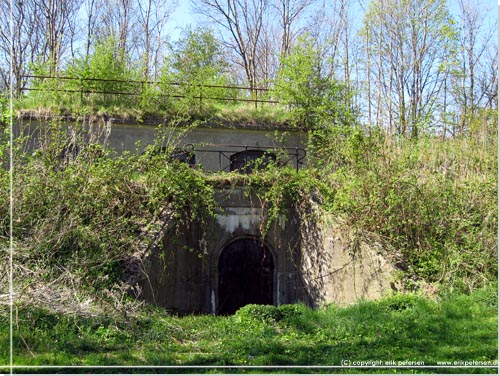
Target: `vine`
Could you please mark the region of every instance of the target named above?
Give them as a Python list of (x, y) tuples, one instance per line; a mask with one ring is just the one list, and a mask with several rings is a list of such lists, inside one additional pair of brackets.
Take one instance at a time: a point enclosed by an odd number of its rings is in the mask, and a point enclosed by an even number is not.
[[(80, 125), (74, 125), (63, 131), (61, 124), (52, 123), (49, 138), (37, 140), (37, 151), (31, 155), (23, 155), (23, 163), (19, 163), (15, 176), (14, 240), (19, 244), (16, 263), (40, 272), (39, 278), (53, 279), (63, 270), (68, 271), (74, 279), (82, 281), (84, 287), (100, 291), (111, 289), (125, 279), (124, 265), (132, 255), (142, 254), (151, 242), (145, 236), (154, 237), (155, 232), (160, 230), (166, 210), (171, 214), (178, 226), (197, 220), (206, 221), (214, 212), (213, 187), (208, 184), (200, 171), (170, 159), (168, 151), (156, 155), (133, 153), (118, 154), (109, 149), (104, 149), (98, 145), (84, 143)], [(7, 233), (6, 222), (1, 222), (0, 232)]]

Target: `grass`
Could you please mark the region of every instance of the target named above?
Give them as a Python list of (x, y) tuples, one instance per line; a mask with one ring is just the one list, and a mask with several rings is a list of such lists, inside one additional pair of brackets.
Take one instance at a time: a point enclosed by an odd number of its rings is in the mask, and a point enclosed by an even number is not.
[[(100, 316), (88, 318), (75, 315), (55, 313), (35, 307), (17, 307), (14, 325), (14, 364), (19, 365), (113, 365), (158, 366), (162, 365), (183, 366), (272, 366), (281, 365), (310, 366), (340, 366), (343, 360), (356, 361), (419, 361), (433, 366), (439, 361), (484, 361), (497, 359), (498, 343), (497, 285), (493, 285), (476, 291), (469, 295), (453, 295), (442, 297), (436, 302), (416, 295), (396, 296), (373, 302), (363, 302), (344, 308), (330, 306), (314, 310), (301, 305), (269, 306), (246, 306), (232, 316), (195, 315), (182, 317), (168, 315), (158, 308), (147, 306), (133, 316), (123, 317)], [(8, 364), (8, 319), (5, 309), (0, 317), (0, 364)], [(389, 372), (395, 369), (361, 369), (344, 368), (334, 372)], [(438, 371), (492, 373), (495, 369), (462, 368)], [(430, 373), (437, 370), (416, 368), (411, 371)], [(228, 369), (217, 369), (222, 373)]]
[[(23, 117), (41, 118), (63, 116), (71, 117), (96, 116), (111, 118), (116, 118), (133, 123), (143, 121), (148, 118), (154, 119), (155, 122), (178, 116), (179, 114), (188, 115), (194, 118), (231, 125), (238, 124), (244, 125), (253, 124), (272, 126), (285, 126), (291, 122), (290, 114), (286, 107), (278, 104), (260, 103), (256, 105), (252, 102), (222, 102), (207, 100), (200, 103), (196, 100), (194, 104), (186, 100), (174, 100), (168, 106), (154, 105), (147, 108), (140, 104), (136, 98), (128, 103), (124, 102), (122, 97), (118, 97), (108, 103), (97, 105), (91, 100), (83, 104), (79, 94), (57, 93), (34, 93), (22, 98), (16, 104), (18, 116)], [(53, 96), (57, 94), (57, 100)]]

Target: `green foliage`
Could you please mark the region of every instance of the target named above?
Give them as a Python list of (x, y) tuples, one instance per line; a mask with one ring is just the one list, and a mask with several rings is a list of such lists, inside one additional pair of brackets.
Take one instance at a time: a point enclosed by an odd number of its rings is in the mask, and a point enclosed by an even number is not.
[[(264, 119), (269, 123), (277, 123), (273, 113), (279, 111), (284, 120), (289, 119), (282, 107), (260, 104), (258, 109), (255, 104), (250, 105), (237, 99), (249, 100), (251, 94), (245, 89), (238, 89), (237, 79), (229, 68), (221, 46), (211, 30), (198, 28), (184, 30), (179, 40), (170, 47), (170, 52), (165, 59), (164, 64), (156, 69), (160, 73), (153, 82), (142, 76), (140, 66), (134, 63), (129, 52), (121, 49), (117, 40), (112, 37), (102, 40), (93, 45), (88, 55), (72, 58), (58, 74), (67, 78), (33, 78), (29, 84), (33, 90), (20, 99), (18, 105), (18, 109), (69, 115), (106, 115), (115, 117), (134, 118), (140, 121), (146, 116), (161, 117), (189, 116), (195, 118), (212, 118), (216, 115), (225, 115), (229, 111), (240, 121), (258, 121)], [(49, 76), (53, 75), (52, 65), (45, 63), (37, 63), (32, 65), (31, 70), (34, 75)], [(266, 99), (265, 95), (259, 95), (259, 99)], [(223, 116), (225, 122), (228, 116)]]
[(10, 109), (9, 107), (10, 101), (7, 95), (1, 94), (0, 95), (0, 125), (2, 128), (8, 124), (9, 124), (10, 113)]
[[(336, 190), (331, 209), (335, 213), (344, 215), (354, 226), (383, 235), (394, 247), (402, 252), (405, 260), (403, 267), (408, 277), (443, 283), (447, 287), (469, 291), (497, 277), (496, 249), (497, 207), (496, 146), (477, 143), (471, 140), (457, 139), (444, 141), (432, 138), (422, 138), (418, 141), (400, 140), (396, 142), (373, 132), (370, 136), (359, 130), (352, 130), (344, 134), (329, 133), (322, 142), (324, 146), (316, 153), (324, 158), (323, 181)], [(327, 153), (332, 147), (337, 151), (329, 158)]]
[(332, 78), (325, 77), (321, 71), (321, 65), (318, 52), (314, 46), (313, 39), (306, 37), (301, 37), (288, 56), (283, 57), (274, 89), (281, 103), (289, 106), (291, 114), (297, 125), (310, 129), (322, 128), (326, 123), (338, 125), (352, 124), (354, 118), (353, 113), (349, 106), (349, 94), (346, 88)]
[(239, 309), (236, 313), (237, 317), (242, 320), (255, 320), (264, 322), (269, 323), (278, 322), (281, 318), (279, 312), (275, 306), (269, 305), (263, 305), (249, 304)]
[[(171, 48), (171, 52), (164, 67), (162, 76), (163, 88), (169, 90), (174, 95), (181, 96), (176, 105), (184, 109), (185, 113), (203, 114), (213, 112), (216, 102), (212, 99), (223, 98), (229, 99), (235, 96), (229, 89), (210, 86), (227, 86), (231, 82), (226, 61), (225, 61), (222, 50), (212, 31), (199, 28), (193, 30), (189, 29), (185, 30), (182, 36)], [(172, 87), (170, 83), (176, 83), (177, 91)], [(209, 101), (203, 100), (203, 98), (213, 98)]]
[[(138, 97), (130, 94), (140, 94), (140, 87), (132, 81), (138, 78), (138, 71), (131, 63), (127, 54), (119, 48), (119, 43), (111, 37), (94, 45), (89, 55), (75, 58), (69, 61), (65, 69), (60, 71), (57, 75), (65, 78), (37, 78), (32, 80), (32, 89), (25, 98), (22, 98), (18, 106), (22, 108), (45, 108), (55, 113), (68, 113), (74, 115), (90, 114), (94, 115), (99, 112), (111, 111), (115, 112), (119, 109), (126, 111), (132, 109), (138, 110)], [(39, 76), (54, 76), (50, 63), (37, 63), (32, 66), (33, 74)]]
[[(59, 365), (173, 365), (237, 365), (241, 366), (278, 365), (327, 365), (340, 366), (342, 360), (420, 361), (432, 366), (438, 361), (483, 360), (496, 360), (498, 347), (497, 339), (498, 321), (496, 286), (492, 284), (469, 295), (451, 294), (436, 302), (414, 295), (389, 297), (377, 302), (361, 302), (345, 308), (330, 306), (313, 310), (302, 305), (266, 306), (250, 305), (242, 308), (233, 316), (171, 316), (157, 308), (146, 306), (134, 317), (117, 319), (109, 316), (82, 317), (78, 315), (56, 313), (30, 306), (18, 307), (14, 329), (14, 363), (28, 365), (42, 364)], [(0, 311), (0, 361), (6, 362), (7, 358), (8, 331), (7, 308)], [(374, 372), (396, 371), (389, 366)], [(473, 368), (463, 368), (460, 372), (478, 372)], [(336, 369), (335, 372), (353, 372), (353, 369)], [(491, 368), (481, 372), (492, 372)]]
[(254, 321), (265, 323), (269, 325), (272, 325), (282, 321), (285, 322), (289, 322), (301, 315), (301, 310), (299, 306), (289, 304), (277, 306), (249, 304), (239, 309), (235, 314), (237, 319), (244, 321)]
[(69, 80), (65, 86), (69, 90), (83, 91), (80, 97), (82, 107), (90, 106), (90, 111), (95, 111), (104, 108), (108, 108), (116, 106), (125, 108), (131, 105), (136, 105), (135, 98), (124, 95), (119, 95), (119, 93), (127, 93), (137, 91), (137, 89), (133, 83), (127, 81), (137, 78), (137, 73), (128, 61), (125, 52), (120, 50), (119, 43), (111, 37), (93, 46), (93, 49), (89, 55), (81, 58), (74, 59), (64, 73), (70, 77), (80, 78), (82, 81), (77, 81)]
[(192, 221), (199, 221), (203, 223), (207, 218), (213, 214), (214, 205), (213, 196), (213, 188), (207, 184), (201, 172), (190, 167), (185, 163), (174, 161), (169, 161), (168, 157), (168, 153), (164, 153), (150, 158), (146, 156), (140, 159), (144, 169), (143, 176), (144, 182), (147, 182), (149, 202), (152, 211), (156, 211), (166, 202), (170, 202), (176, 210), (175, 217), (185, 223)]
[(395, 295), (384, 299), (379, 302), (380, 306), (385, 308), (389, 311), (402, 311), (414, 309), (420, 303), (425, 302), (425, 299), (421, 296), (414, 294), (403, 294), (399, 295)]
[(498, 307), (498, 281), (494, 281), (489, 283), (483, 288), (478, 289), (474, 291), (470, 294), (473, 299), (481, 305), (495, 309), (499, 308)]
[(209, 83), (214, 84), (218, 77), (223, 76), (228, 68), (223, 57), (223, 53), (219, 44), (211, 30), (205, 30), (201, 28), (193, 30), (189, 29), (185, 30), (182, 37), (173, 45), (169, 65), (172, 71), (173, 77), (182, 79), (182, 80), (193, 84), (200, 83)]
[[(195, 220), (203, 222), (214, 211), (213, 188), (227, 180), (244, 186), (259, 197), (264, 212), (260, 235), (265, 236), (272, 226), (288, 220), (291, 208), (303, 221), (313, 221), (320, 210), (344, 217), (351, 226), (381, 235), (389, 248), (397, 249), (402, 258), (398, 263), (405, 288), (417, 290), (423, 281), (439, 284), (446, 289), (471, 291), (496, 278), (497, 181), (496, 172), (497, 165), (495, 145), (457, 139), (445, 141), (429, 137), (418, 140), (392, 140), (373, 129), (369, 135), (359, 127), (331, 127), (322, 131), (311, 132), (316, 148), (309, 153), (310, 167), (297, 171), (271, 163), (262, 171), (248, 175), (226, 174), (207, 176), (201, 171), (172, 161), (168, 158), (176, 143), (165, 144), (170, 138), (168, 129), (155, 147), (167, 147), (166, 152), (158, 154), (147, 152), (141, 156), (126, 154), (118, 156), (95, 145), (86, 146), (82, 139), (71, 139), (55, 123), (50, 132), (51, 138), (32, 156), (24, 156), (25, 162), (15, 171), (15, 233), (28, 263), (36, 263), (39, 258), (47, 262), (49, 273), (57, 273), (58, 267), (72, 257), (76, 269), (78, 265), (99, 265), (99, 272), (81, 271), (87, 280), (107, 284), (120, 280), (120, 262), (143, 246), (139, 235), (147, 229), (152, 231), (161, 213), (168, 207), (179, 226)], [(1, 176), (2, 218), (8, 218), (9, 187), (7, 170)], [(6, 237), (8, 222), (4, 220), (0, 232)], [(73, 155), (73, 148), (79, 146), (79, 155)]]
[[(212, 188), (206, 184), (199, 171), (170, 160), (168, 152), (153, 156), (148, 155), (124, 154), (118, 155), (95, 144), (87, 144), (84, 139), (85, 133), (75, 125), (69, 129), (63, 129), (60, 124), (54, 123), (49, 133), (51, 138), (40, 143), (42, 147), (16, 168), (14, 179), (14, 239), (20, 250), (17, 262), (43, 272), (47, 278), (54, 278), (63, 270), (71, 272), (75, 280), (83, 280), (85, 286), (96, 289), (110, 288), (122, 280), (124, 269), (123, 263), (135, 253), (144, 251), (149, 242), (144, 237), (148, 231), (158, 231), (160, 213), (170, 212), (178, 225), (206, 218), (212, 214), (214, 205)], [(6, 182), (2, 178), (2, 197), (8, 196), (8, 189), (3, 189)], [(1, 234), (7, 233), (8, 222), (2, 222)]]
[[(114, 38), (111, 37), (95, 45), (88, 56), (81, 58), (75, 59), (67, 69), (67, 74), (73, 77), (77, 77), (87, 79), (125, 79), (130, 78), (130, 66), (125, 56), (124, 51), (120, 51), (119, 44)], [(122, 84), (114, 82), (108, 83), (91, 82), (85, 89), (92, 89), (98, 91), (118, 91), (123, 89)]]

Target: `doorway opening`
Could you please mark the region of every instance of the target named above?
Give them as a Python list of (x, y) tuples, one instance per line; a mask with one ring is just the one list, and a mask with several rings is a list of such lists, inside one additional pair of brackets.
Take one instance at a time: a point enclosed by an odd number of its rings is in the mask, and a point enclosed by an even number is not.
[(253, 238), (245, 238), (236, 240), (225, 247), (220, 255), (218, 265), (218, 314), (233, 314), (240, 308), (248, 304), (273, 304), (274, 266), (273, 257), (269, 249)]

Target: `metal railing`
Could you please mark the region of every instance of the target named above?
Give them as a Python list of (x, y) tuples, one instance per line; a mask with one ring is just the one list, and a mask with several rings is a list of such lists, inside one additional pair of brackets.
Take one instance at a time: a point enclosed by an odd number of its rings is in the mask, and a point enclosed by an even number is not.
[[(232, 157), (241, 152), (260, 151), (264, 153), (261, 166), (265, 167), (270, 160), (265, 161), (265, 155), (274, 155), (272, 162), (276, 163), (277, 165), (282, 166), (293, 164), (297, 172), (304, 163), (306, 155), (305, 149), (297, 147), (258, 146), (254, 146), (241, 144), (220, 144), (208, 143), (206, 144), (185, 144), (181, 149), (187, 152), (196, 155), (197, 161), (201, 153), (211, 153), (217, 155), (218, 165), (218, 170), (227, 172), (237, 170), (241, 170), (234, 166)], [(256, 160), (250, 157), (245, 161), (249, 164), (253, 164)], [(257, 169), (259, 169), (259, 166), (252, 165)]]
[[(97, 78), (86, 78), (63, 76), (29, 75), (23, 75), (22, 77), (27, 79), (65, 81), (76, 82), (80, 84), (80, 88), (75, 89), (62, 87), (25, 87), (22, 91), (37, 91), (86, 94), (95, 95), (95, 94), (140, 97), (146, 92), (146, 88), (155, 90), (157, 96), (168, 98), (186, 98), (200, 100), (243, 102), (254, 102), (256, 109), (258, 104), (277, 104), (280, 102), (273, 99), (267, 94), (272, 92), (272, 89), (230, 85), (195, 84), (179, 82), (167, 82), (140, 80), (107, 79)], [(106, 83), (123, 85), (127, 89), (131, 89), (135, 85), (135, 90), (105, 90), (89, 87), (93, 83)], [(210, 95), (210, 89), (221, 89), (233, 91), (238, 94), (234, 96), (216, 96)], [(193, 95), (187, 95), (182, 92), (182, 88), (197, 89), (198, 93)], [(172, 88), (172, 90), (164, 90), (165, 86)], [(243, 91), (246, 95), (240, 96)]]

